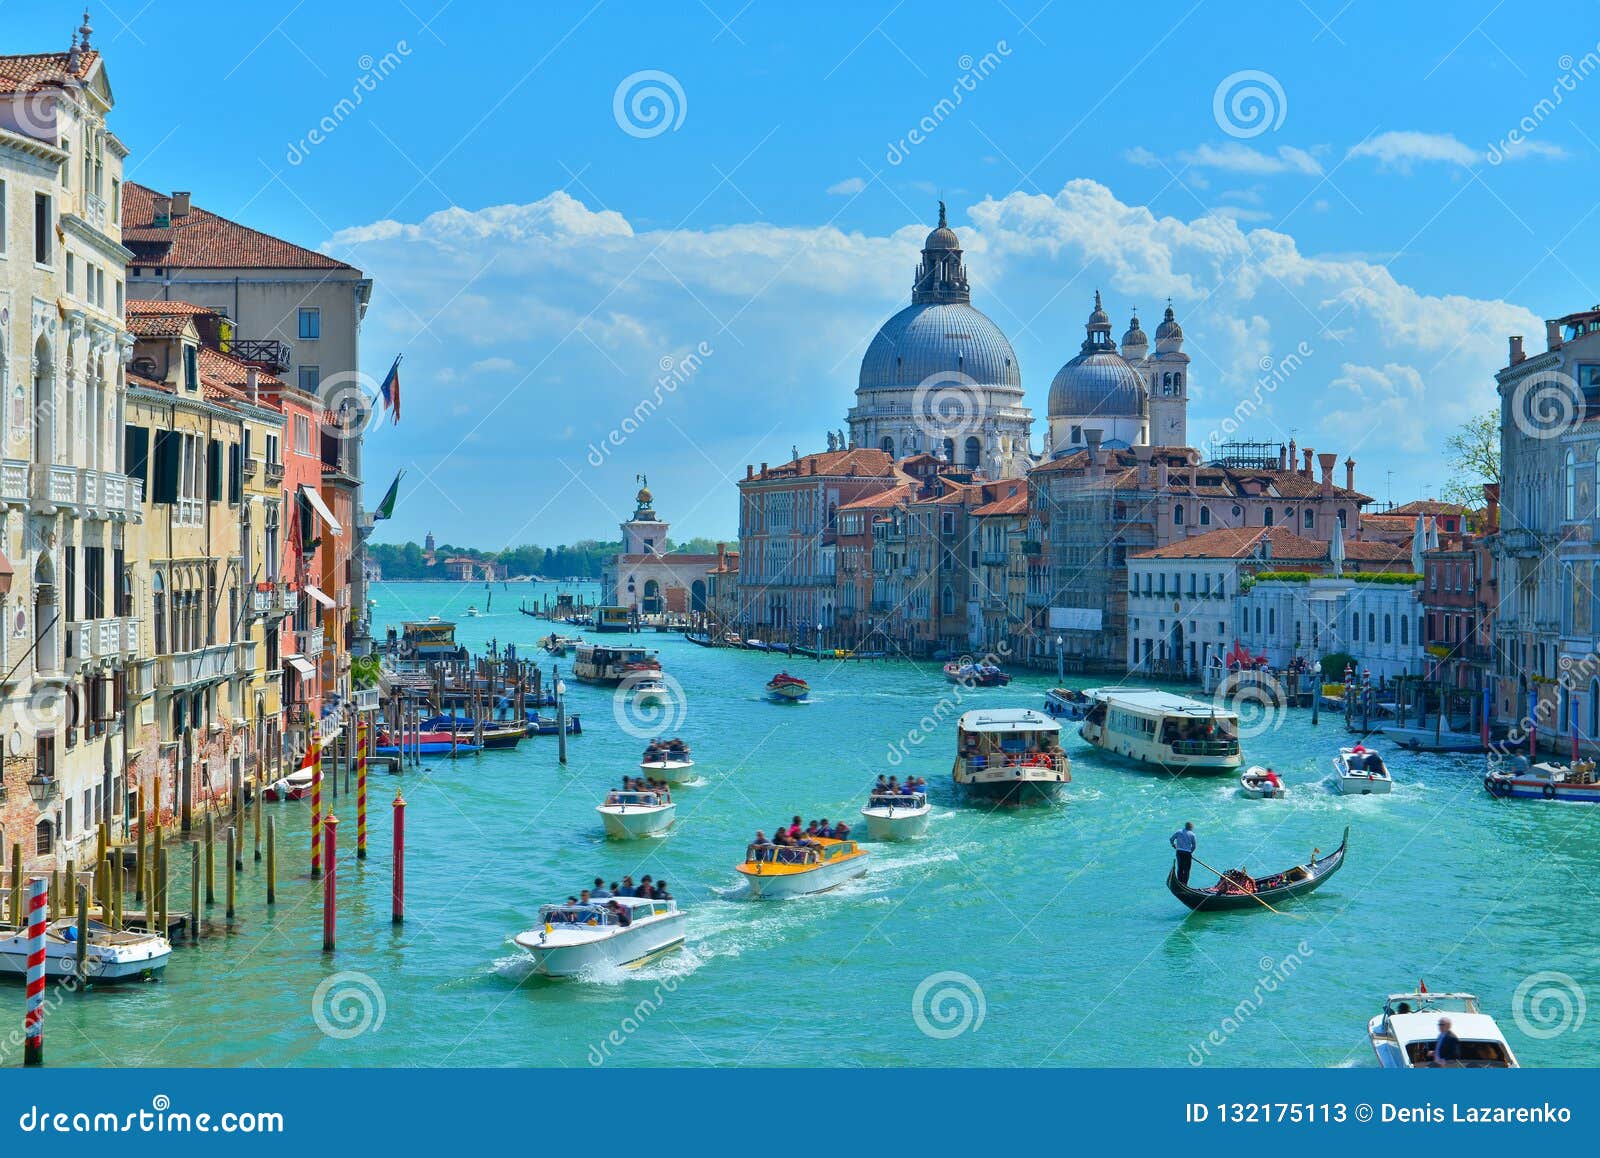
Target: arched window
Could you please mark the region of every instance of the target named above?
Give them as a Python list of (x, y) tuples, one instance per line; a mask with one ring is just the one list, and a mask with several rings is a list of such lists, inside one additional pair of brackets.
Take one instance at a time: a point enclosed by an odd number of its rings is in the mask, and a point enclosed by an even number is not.
[(1576, 519), (1576, 462), (1573, 450), (1569, 449), (1564, 454), (1564, 517), (1568, 520)]
[(894, 440), (890, 437), (886, 436), (881, 439), (880, 446), (882, 450), (892, 458), (894, 457)]
[(1336, 513), (1338, 522), (1341, 528), (1347, 528), (1348, 524), (1347, 523), (1346, 510), (1342, 508), (1339, 508)]
[(1199, 524), (1203, 526), (1207, 526), (1211, 524), (1211, 513), (1208, 506), (1202, 505), (1199, 510)]
[[(1595, 500), (1596, 508), (1594, 513), (1596, 517), (1600, 517), (1600, 444), (1597, 444), (1595, 455), (1596, 483), (1595, 488)], [(0, 371), (0, 379), (3, 379), (3, 371)]]
[(1376, 642), (1376, 620), (1375, 613), (1369, 612), (1367, 619), (1367, 639), (1369, 643)]
[(964, 465), (970, 469), (976, 469), (980, 466), (981, 458), (981, 444), (979, 439), (974, 436), (966, 439), (964, 449)]
[(1392, 642), (1392, 618), (1390, 614), (1386, 613), (1384, 620), (1384, 643), (1388, 644)]
[(1175, 526), (1181, 526), (1184, 522), (1184, 516), (1182, 504), (1175, 504), (1173, 510), (1173, 522)]
[(1359, 613), (1352, 614), (1351, 635), (1352, 642), (1359, 642), (1360, 638), (1360, 617)]
[(1263, 508), (1263, 526), (1270, 527), (1274, 525), (1274, 510), (1270, 507)]
[(1400, 642), (1403, 646), (1409, 644), (1409, 617), (1402, 615), (1400, 618)]
[(51, 854), (53, 850), (54, 829), (52, 823), (49, 819), (41, 819), (36, 826), (35, 856), (46, 856)]
[(1303, 513), (1303, 524), (1305, 529), (1310, 530), (1314, 528), (1315, 511), (1311, 508), (1306, 508)]
[(954, 465), (956, 452), (955, 443), (953, 438), (944, 438), (942, 444), (943, 452), (943, 456), (946, 462)]
[(941, 594), (941, 613), (946, 616), (954, 614), (954, 601), (952, 589), (948, 587), (943, 587)]
[(152, 593), (152, 624), (154, 653), (160, 655), (167, 654), (166, 639), (166, 598), (163, 579), (160, 572), (153, 572), (151, 581)]

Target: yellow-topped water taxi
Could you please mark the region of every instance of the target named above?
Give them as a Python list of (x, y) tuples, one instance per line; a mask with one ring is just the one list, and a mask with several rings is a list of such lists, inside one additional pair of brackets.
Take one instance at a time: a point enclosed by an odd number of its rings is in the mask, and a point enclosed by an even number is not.
[(747, 880), (752, 896), (759, 898), (785, 897), (827, 891), (851, 879), (865, 875), (867, 852), (850, 839), (813, 838), (812, 847), (765, 844), (750, 846), (747, 850), (747, 859), (736, 868)]

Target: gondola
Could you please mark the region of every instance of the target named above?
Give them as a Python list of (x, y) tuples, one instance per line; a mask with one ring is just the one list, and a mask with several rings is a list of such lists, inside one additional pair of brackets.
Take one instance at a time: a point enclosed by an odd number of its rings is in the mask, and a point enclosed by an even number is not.
[(1341, 868), (1345, 857), (1349, 830), (1346, 826), (1340, 846), (1328, 855), (1316, 859), (1309, 865), (1297, 865), (1277, 873), (1255, 878), (1256, 889), (1254, 893), (1233, 892), (1219, 893), (1211, 889), (1196, 889), (1180, 882), (1177, 878), (1175, 864), (1169, 871), (1167, 885), (1172, 894), (1192, 910), (1214, 911), (1240, 909), (1262, 909), (1261, 901), (1271, 905), (1312, 892)]

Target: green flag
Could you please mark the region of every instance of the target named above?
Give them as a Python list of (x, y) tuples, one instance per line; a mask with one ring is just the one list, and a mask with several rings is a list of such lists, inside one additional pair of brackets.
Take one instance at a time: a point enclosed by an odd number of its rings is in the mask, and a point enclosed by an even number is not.
[(404, 473), (402, 469), (397, 474), (377, 508), (374, 514), (374, 519), (387, 519), (393, 517), (394, 507), (397, 499), (399, 482)]

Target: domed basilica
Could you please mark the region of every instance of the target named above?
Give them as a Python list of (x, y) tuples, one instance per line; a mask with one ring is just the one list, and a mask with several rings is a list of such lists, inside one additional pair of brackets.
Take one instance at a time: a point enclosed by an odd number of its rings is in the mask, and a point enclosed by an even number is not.
[[(912, 304), (886, 321), (870, 344), (861, 365), (855, 405), (848, 413), (850, 446), (881, 448), (896, 458), (927, 452), (989, 478), (1018, 477), (1037, 461), (1030, 447), (1032, 412), (1025, 406), (1020, 369), (1013, 347), (996, 324), (971, 305), (970, 287), (957, 234), (948, 226), (941, 201), (938, 226), (927, 236), (913, 287)], [(1044, 460), (1087, 447), (1090, 432), (1098, 430), (1103, 447), (1185, 446), (1189, 357), (1182, 352), (1183, 334), (1170, 303), (1156, 332), (1154, 353), (1135, 313), (1119, 349), (1097, 291), (1080, 352), (1058, 370), (1050, 386)]]

